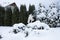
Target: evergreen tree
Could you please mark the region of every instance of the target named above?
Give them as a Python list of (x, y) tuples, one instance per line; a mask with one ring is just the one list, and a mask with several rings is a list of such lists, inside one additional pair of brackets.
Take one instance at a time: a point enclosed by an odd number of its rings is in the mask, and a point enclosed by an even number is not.
[(36, 21), (36, 16), (35, 5), (29, 5), (28, 17), (31, 13), (33, 15), (34, 21), (32, 22)]
[(27, 16), (28, 18), (27, 13), (26, 5), (21, 5), (20, 10), (19, 19), (21, 24), (22, 23), (27, 24)]
[(45, 6), (40, 3), (39, 6), (38, 12), (36, 18), (36, 19), (41, 21), (42, 22), (46, 17), (45, 13), (46, 15), (46, 10)]
[(57, 22), (56, 22), (58, 19), (57, 14), (58, 16), (56, 5), (57, 4), (53, 3), (48, 7), (50, 8), (49, 11), (50, 11), (48, 15), (48, 17), (51, 21), (50, 20), (49, 24), (51, 27), (56, 27), (57, 26)]
[(11, 26), (12, 24), (12, 12), (11, 8), (7, 7), (5, 11), (4, 23), (5, 26)]
[(17, 6), (15, 6), (13, 10), (12, 17), (12, 24), (19, 23), (19, 10)]
[(29, 5), (29, 14), (34, 14), (35, 6), (33, 5)]
[(5, 11), (4, 7), (0, 6), (0, 26), (4, 25), (4, 19)]

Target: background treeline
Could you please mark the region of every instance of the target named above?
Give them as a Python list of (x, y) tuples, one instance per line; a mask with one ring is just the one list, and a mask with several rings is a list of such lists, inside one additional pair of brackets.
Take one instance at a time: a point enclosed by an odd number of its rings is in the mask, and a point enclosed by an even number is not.
[(13, 6), (13, 8), (9, 7), (10, 6), (4, 7), (0, 6), (0, 26), (11, 26), (16, 23), (22, 23), (27, 24), (27, 22), (29, 14), (33, 13), (34, 9), (35, 11), (35, 6), (33, 5), (29, 5), (29, 10), (27, 11), (26, 5), (22, 5), (21, 4), (20, 9), (16, 6)]
[(16, 23), (22, 23), (27, 24), (29, 14), (33, 14), (33, 15), (36, 20), (40, 20), (40, 22), (43, 22), (47, 24), (51, 27), (60, 27), (60, 8), (57, 7), (55, 3), (51, 3), (53, 4), (49, 5), (49, 8), (46, 9), (46, 7), (40, 3), (38, 7), (37, 5), (38, 9), (36, 11), (35, 6), (36, 5), (29, 5), (28, 12), (26, 6), (27, 5), (21, 5), (20, 8), (20, 10), (17, 6), (13, 6), (12, 9), (10, 6), (6, 7), (4, 7), (0, 6), (0, 26), (10, 26)]

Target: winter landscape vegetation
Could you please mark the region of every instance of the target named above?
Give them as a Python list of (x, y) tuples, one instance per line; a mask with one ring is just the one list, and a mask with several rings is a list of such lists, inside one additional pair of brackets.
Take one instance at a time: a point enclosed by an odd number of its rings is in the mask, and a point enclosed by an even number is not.
[(58, 0), (8, 0), (10, 1), (6, 0), (0, 0), (0, 40), (60, 40), (60, 1)]

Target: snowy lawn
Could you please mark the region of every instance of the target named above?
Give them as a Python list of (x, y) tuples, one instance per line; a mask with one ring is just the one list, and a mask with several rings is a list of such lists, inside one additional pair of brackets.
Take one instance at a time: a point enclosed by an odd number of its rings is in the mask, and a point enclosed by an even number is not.
[(25, 38), (25, 34), (20, 32), (16, 34), (12, 33), (8, 33), (12, 30), (13, 27), (0, 27), (0, 34), (2, 37), (0, 40), (60, 40), (60, 28), (52, 28), (48, 30), (34, 30), (31, 32), (30, 33), (27, 38), (26, 36)]

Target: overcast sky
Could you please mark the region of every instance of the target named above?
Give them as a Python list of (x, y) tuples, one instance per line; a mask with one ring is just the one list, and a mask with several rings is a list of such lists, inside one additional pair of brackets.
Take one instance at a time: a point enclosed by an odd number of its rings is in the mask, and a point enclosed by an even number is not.
[(28, 8), (29, 4), (33, 4), (37, 7), (39, 3), (41, 3), (45, 5), (46, 7), (51, 3), (55, 3), (59, 0), (0, 0), (0, 5), (5, 6), (6, 6), (14, 2), (16, 3), (19, 8), (21, 4), (25, 4)]

